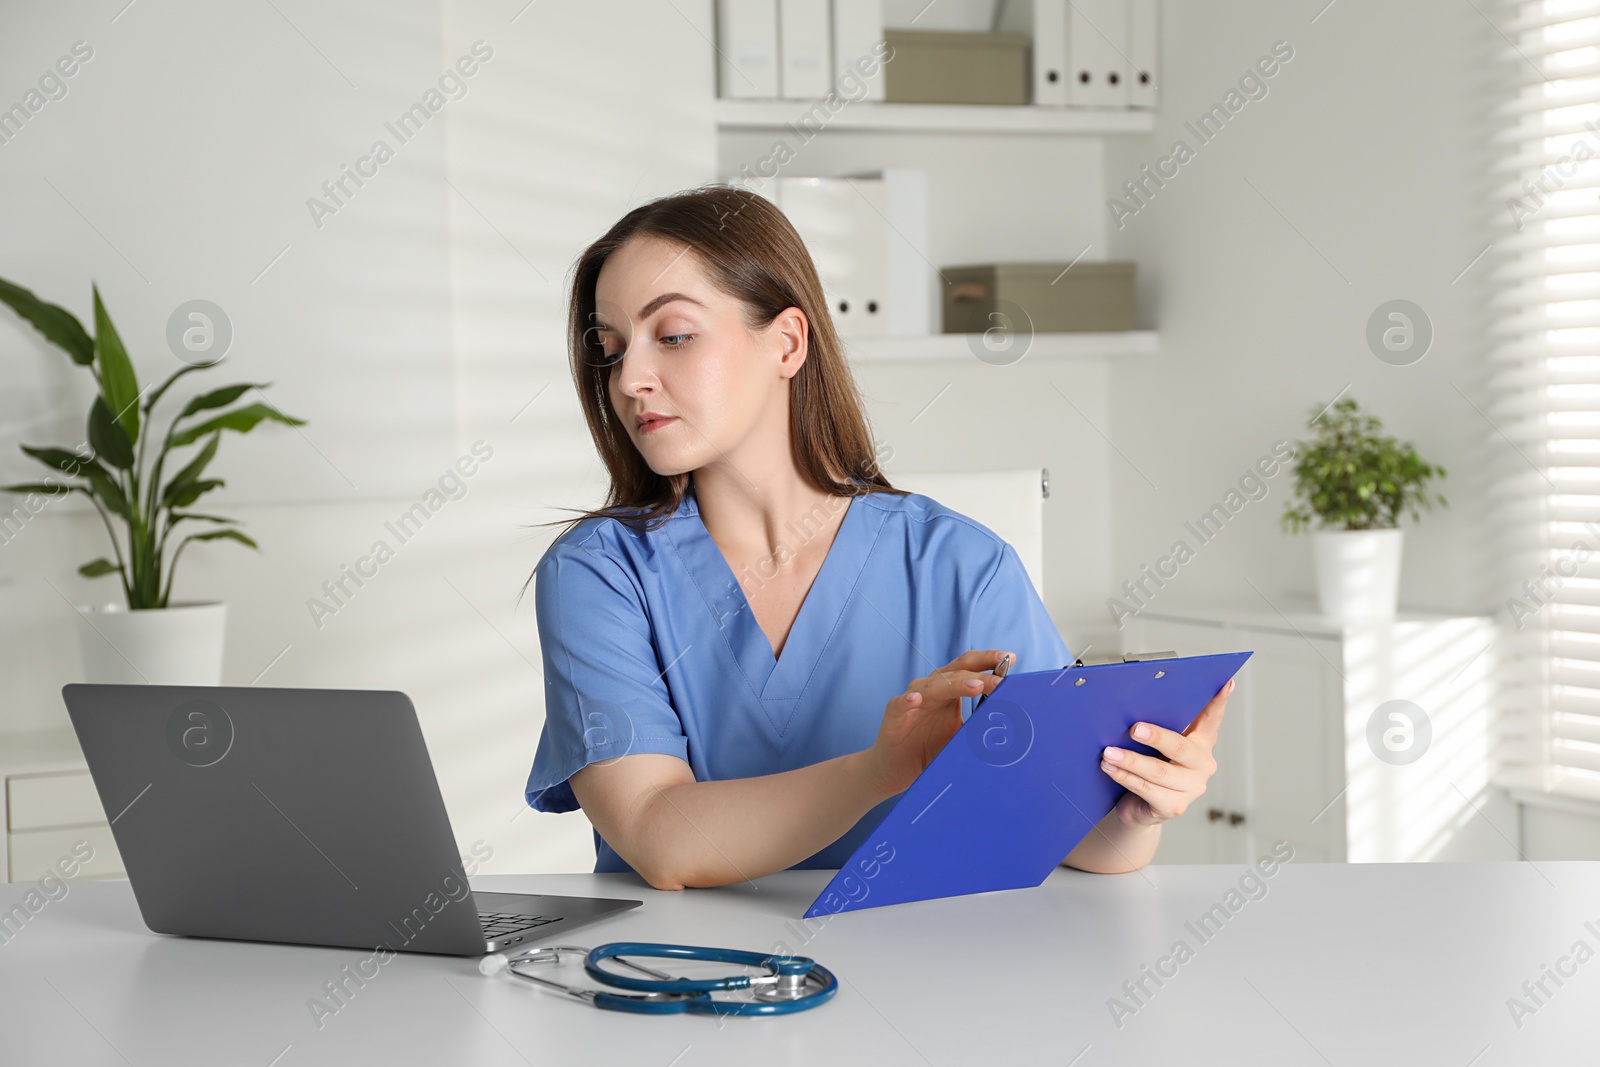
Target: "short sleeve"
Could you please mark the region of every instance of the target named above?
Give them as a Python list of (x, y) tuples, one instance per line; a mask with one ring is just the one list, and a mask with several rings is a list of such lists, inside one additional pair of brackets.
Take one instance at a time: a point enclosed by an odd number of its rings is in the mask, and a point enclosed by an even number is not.
[(966, 648), (1010, 650), (1016, 654), (1016, 662), (1008, 669), (1020, 672), (1058, 670), (1074, 661), (1014, 547), (1002, 541), (1003, 548), (993, 572), (975, 599), (969, 618)]
[(567, 779), (589, 763), (636, 753), (661, 753), (687, 759), (687, 739), (669, 697), (641, 593), (620, 563), (600, 549), (557, 545), (542, 559), (535, 573), (535, 600), (545, 679), (545, 719), (525, 793), (528, 804), (539, 811), (564, 812), (579, 806)]

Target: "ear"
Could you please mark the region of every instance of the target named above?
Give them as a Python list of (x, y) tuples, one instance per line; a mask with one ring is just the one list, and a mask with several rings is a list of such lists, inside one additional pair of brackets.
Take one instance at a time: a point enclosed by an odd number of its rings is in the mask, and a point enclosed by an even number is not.
[(778, 314), (768, 328), (769, 337), (775, 339), (778, 345), (779, 374), (786, 379), (794, 377), (807, 358), (809, 346), (809, 324), (804, 312), (797, 307), (789, 307)]

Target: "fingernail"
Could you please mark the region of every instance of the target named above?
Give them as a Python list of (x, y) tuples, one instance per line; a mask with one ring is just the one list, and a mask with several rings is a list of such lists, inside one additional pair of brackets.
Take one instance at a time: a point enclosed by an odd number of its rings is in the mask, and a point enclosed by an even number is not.
[(1122, 750), (1114, 747), (1107, 747), (1104, 751), (1104, 755), (1107, 760), (1114, 762), (1120, 762), (1124, 754)]
[(1231, 678), (1230, 678), (1227, 684), (1227, 692), (1231, 693), (1234, 689), (1236, 680)]
[(1148, 725), (1141, 723), (1135, 726), (1132, 732), (1133, 736), (1137, 739), (1142, 740), (1148, 739), (1151, 732)]
[(976, 688), (981, 686), (982, 682), (978, 679), (967, 679), (965, 683), (968, 687)]

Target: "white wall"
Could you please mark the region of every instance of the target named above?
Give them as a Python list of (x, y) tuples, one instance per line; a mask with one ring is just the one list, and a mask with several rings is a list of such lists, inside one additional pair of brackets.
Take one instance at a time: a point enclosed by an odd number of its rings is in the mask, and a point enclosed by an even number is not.
[[(42, 8), (3, 20), (0, 71), (40, 71), (81, 37), (97, 55), (0, 157), (0, 273), (88, 316), (88, 279), (98, 279), (144, 376), (175, 365), (162, 340), (166, 314), (181, 300), (207, 295), (231, 311), (240, 335), (221, 380), (272, 379), (277, 402), (312, 419), (303, 435), (277, 427), (227, 441), (217, 466), (231, 481), (216, 509), (242, 517), (264, 545), (260, 557), (230, 545), (192, 553), (178, 586), (183, 595), (229, 601), (228, 683), (403, 688), (416, 700), (459, 838), (494, 844), (493, 870), (589, 869), (593, 856), (583, 817), (525, 813), (519, 798), (542, 716), (532, 603), (513, 599), (552, 531), (525, 527), (598, 501), (604, 490), (562, 356), (566, 271), (580, 249), (639, 201), (727, 174), (769, 147), (764, 135), (715, 136), (710, 2), (562, 4), (308, 4), (253, 8), (136, 5), (121, 14)], [(791, 173), (850, 173), (867, 145), (875, 163), (930, 166), (934, 264), (1000, 259), (1137, 258), (1145, 322), (1162, 330), (1162, 355), (1114, 362), (927, 363), (859, 368), (877, 436), (895, 450), (888, 471), (1048, 465), (1046, 602), (1076, 648), (1110, 625), (1103, 601), (1276, 440), (1300, 432), (1304, 408), (1349, 383), (1393, 428), (1450, 469), (1451, 510), (1409, 532), (1404, 598), (1414, 604), (1487, 611), (1504, 594), (1485, 587), (1473, 532), (1485, 501), (1473, 468), (1486, 430), (1455, 388), (1476, 396), (1483, 266), (1450, 284), (1481, 248), (1476, 72), (1489, 32), (1469, 6), (1342, 0), (1309, 26), (1319, 5), (1167, 2), (1164, 103), (1154, 136), (1109, 139), (831, 134), (809, 146)], [(66, 725), (57, 690), (77, 672), (71, 600), (110, 594), (73, 573), (103, 548), (87, 514), (55, 504), (0, 551), (0, 732)], [(58, 353), (0, 315), (0, 479), (30, 475), (16, 442), (73, 444), (87, 393)], [(1306, 546), (1276, 532), (1286, 482), (1280, 477), (1170, 587), (1173, 598), (1251, 602), (1247, 576), (1270, 598), (1311, 588)], [(1279, 38), (1298, 54), (1230, 126), (1120, 232), (1104, 208), (1108, 188), (1135, 174)], [(496, 50), (469, 87), (319, 231), (303, 201), (480, 37)], [(478, 439), (493, 445), (494, 460), (320, 630), (305, 603)], [(1395, 295), (1423, 304), (1439, 331), (1432, 353), (1413, 368), (1385, 367), (1363, 347), (1366, 314)], [(917, 24), (981, 28), (980, 5), (939, 4)]]
[[(1164, 5), (1163, 100), (1153, 134), (1107, 142), (1107, 197), (1185, 140), (1195, 155), (1120, 228), (1106, 209), (1112, 257), (1138, 261), (1142, 323), (1161, 331), (1160, 359), (1118, 362), (1111, 368), (1112, 440), (1160, 489), (1113, 465), (1114, 587), (1166, 553), (1187, 520), (1220, 498), (1245, 467), (1280, 439), (1305, 438), (1306, 411), (1345, 388), (1430, 461), (1446, 466), (1448, 507), (1406, 527), (1401, 599), (1407, 606), (1507, 616), (1502, 607), (1528, 568), (1506, 564), (1492, 542), (1491, 469), (1523, 463), (1483, 416), (1491, 272), (1497, 259), (1489, 244), (1487, 115), (1495, 101), (1487, 58), (1498, 37), (1473, 5), (1347, 0), (1288, 5), (1260, 0), (1201, 5), (1168, 1)], [(1281, 604), (1313, 593), (1309, 544), (1278, 529), (1290, 482), (1283, 473), (1159, 593), (1157, 603)], [(1476, 799), (1485, 812), (1441, 858), (1492, 858), (1521, 830), (1528, 858), (1600, 857), (1600, 822), (1581, 804), (1563, 812), (1529, 806), (1511, 820), (1504, 795), (1492, 790)], [(1400, 368), (1378, 361), (1364, 342), (1365, 322), (1379, 304), (1398, 297), (1421, 305), (1436, 330), (1432, 348), (1420, 362)], [(1188, 128), (1280, 40), (1295, 53), (1208, 145)]]
[[(0, 185), (12, 206), (0, 223), (0, 273), (89, 318), (89, 277), (97, 278), (144, 378), (178, 366), (162, 339), (167, 312), (183, 298), (209, 295), (233, 314), (240, 339), (212, 382), (276, 379), (272, 398), (311, 421), (303, 434), (275, 427), (227, 439), (215, 467), (232, 482), (213, 508), (245, 520), (264, 552), (205, 546), (186, 555), (178, 594), (230, 603), (225, 683), (405, 689), (416, 702), (461, 845), (483, 837), (497, 851), (487, 870), (591, 869), (594, 857), (584, 817), (526, 813), (520, 799), (543, 712), (532, 602), (513, 599), (554, 531), (526, 528), (598, 500), (604, 489), (564, 364), (565, 273), (582, 247), (638, 202), (714, 176), (709, 0), (650, 6), (615, 0), (577, 4), (414, 4), (408, 6), (290, 4), (247, 9), (134, 7), (117, 19), (38, 9), (0, 31), (0, 70), (41, 71), (77, 39), (92, 40), (97, 54), (0, 156)], [(76, 577), (76, 565), (105, 551), (91, 517), (73, 503), (53, 504), (0, 549), (0, 733), (67, 725), (58, 690), (78, 673), (71, 601), (113, 595)], [(16, 442), (73, 444), (87, 393), (72, 386), (65, 359), (7, 312), (0, 319), (0, 479), (33, 477)], [(479, 38), (495, 51), (453, 101), (318, 233), (302, 201)], [(306, 604), (479, 439), (494, 449), (493, 459), (333, 617), (316, 626)], [(151, 280), (146, 283), (45, 184), (49, 176)], [(252, 289), (250, 279), (287, 242), (294, 246)], [(108, 134), (116, 166), (101, 164)]]
[[(554, 531), (528, 527), (600, 500), (604, 486), (567, 374), (564, 352), (566, 274), (580, 248), (640, 201), (729, 173), (741, 139), (730, 138), (719, 161), (712, 110), (709, 3), (644, 6), (616, 1), (512, 9), (486, 4), (414, 5), (404, 26), (370, 8), (323, 19), (311, 8), (282, 7), (316, 49), (282, 20), (209, 23), (209, 40), (251, 39), (249, 78), (206, 68), (204, 102), (144, 114), (158, 141), (201, 125), (192, 107), (224, 113), (286, 80), (315, 84), (296, 105), (294, 135), (213, 122), (210, 148), (250, 180), (225, 198), (192, 206), (187, 232), (227, 234), (215, 254), (147, 232), (153, 295), (105, 244), (83, 237), (62, 248), (63, 210), (37, 176), (58, 152), (77, 152), (153, 89), (141, 68), (94, 64), (117, 54), (108, 43), (16, 143), (0, 148), (5, 188), (36, 209), (7, 216), (0, 272), (87, 316), (87, 276), (98, 277), (143, 377), (175, 367), (161, 334), (170, 305), (201, 294), (236, 312), (236, 349), (214, 380), (272, 379), (283, 407), (312, 419), (303, 434), (274, 426), (226, 442), (216, 468), (231, 480), (214, 509), (241, 518), (264, 547), (259, 556), (233, 546), (197, 548), (186, 557), (178, 594), (230, 603), (225, 683), (403, 689), (416, 701), (458, 837), (494, 844), (493, 870), (590, 869), (593, 851), (584, 817), (528, 813), (519, 799), (542, 719), (540, 662), (531, 601), (514, 597)], [(1111, 550), (1105, 442), (1093, 427), (1110, 419), (1104, 366), (1024, 362), (1005, 370), (961, 363), (861, 368), (861, 384), (893, 471), (1047, 465), (1054, 485), (1045, 521), (1058, 534), (1045, 561), (1048, 605), (1068, 631), (1094, 597)], [(931, 161), (937, 225), (931, 262), (1052, 256), (1098, 239), (1100, 148), (1093, 140), (1034, 138), (974, 142), (912, 139), (816, 145), (806, 161), (843, 168), (861, 146), (881, 161)], [(9, 683), (0, 699), (0, 733), (66, 725), (58, 688), (78, 675), (70, 604), (113, 594), (74, 575), (77, 564), (104, 552), (93, 517), (70, 502), (53, 504), (0, 551), (0, 665)], [(72, 391), (65, 359), (12, 319), (0, 319), (7, 431), (0, 443), (0, 478), (30, 476), (16, 441), (71, 443), (87, 390)], [(480, 38), (495, 51), (468, 86), (318, 233), (302, 202), (363, 140)], [(479, 439), (495, 451), (467, 487), (332, 617), (315, 622), (307, 604)], [(137, 48), (177, 64), (181, 48), (163, 52), (166, 13), (135, 6), (110, 29), (39, 15), (7, 40), (9, 69), (41, 68), (73, 41), (138, 25)], [(282, 231), (298, 243), (257, 283), (216, 289), (247, 228), (282, 205)], [(82, 177), (108, 236), (146, 223), (133, 195)], [(133, 189), (158, 197), (166, 165), (127, 145)], [(336, 109), (317, 105), (327, 81), (349, 96)], [(1075, 400), (1080, 416), (1049, 388), (1052, 380)], [(101, 94), (78, 91), (108, 70)], [(351, 91), (319, 50), (361, 87)], [(1017, 163), (1042, 181), (1014, 182)], [(404, 48), (379, 40), (409, 33)], [(372, 100), (372, 84), (396, 88)]]
[[(397, 495), (453, 456), (448, 239), (443, 167), (450, 103), (405, 144), (383, 125), (418, 100), (470, 41), (441, 36), (437, 3), (426, 0), (387, 4), (236, 6), (181, 1), (175, 4), (92, 11), (59, 4), (12, 11), (0, 36), (1, 97), (7, 107), (79, 39), (94, 53), (67, 82), (68, 95), (47, 105), (0, 151), (0, 189), (7, 201), (0, 274), (89, 317), (91, 279), (97, 282), (142, 374), (163, 376), (180, 365), (164, 341), (168, 315), (184, 301), (203, 297), (221, 306), (235, 327), (228, 380), (274, 381), (269, 400), (312, 424), (277, 446), (233, 448), (228, 469), (234, 499), (298, 500)], [(6, 374), (0, 386), (0, 418), (8, 439), (81, 441), (86, 377), (80, 370), (69, 398), (67, 362), (8, 311), (0, 319)], [(382, 138), (395, 154), (332, 216), (315, 223), (306, 202)], [(500, 75), (492, 62), (468, 83), (469, 95), (492, 95)]]
[[(1113, 366), (1113, 441), (1159, 488), (1116, 468), (1113, 490), (1116, 584), (1168, 550), (1185, 522), (1219, 499), (1246, 468), (1280, 439), (1306, 438), (1307, 408), (1330, 401), (1343, 387), (1450, 474), (1443, 486), (1451, 507), (1407, 528), (1401, 600), (1411, 606), (1488, 612), (1510, 593), (1491, 584), (1478, 534), (1485, 510), (1484, 447), (1506, 448), (1475, 410), (1484, 361), (1487, 257), (1456, 281), (1489, 241), (1480, 234), (1491, 209), (1484, 186), (1485, 58), (1493, 32), (1472, 5), (1341, 0), (1312, 22), (1324, 5), (1240, 0), (1223, 5), (1164, 3), (1163, 101), (1153, 134), (1108, 142), (1107, 196), (1186, 139), (1196, 155), (1123, 226), (1108, 231), (1114, 256), (1139, 262), (1141, 316), (1161, 333), (1161, 358)], [(1264, 606), (1246, 579), (1273, 600), (1313, 592), (1308, 540), (1286, 537), (1277, 528), (1290, 483), (1284, 473), (1159, 594), (1160, 598)], [(1378, 305), (1395, 297), (1415, 301), (1430, 315), (1436, 332), (1431, 352), (1411, 367), (1394, 367), (1377, 360), (1363, 340), (1367, 318)], [(1295, 56), (1267, 81), (1268, 96), (1247, 103), (1209, 145), (1186, 129), (1281, 39)]]

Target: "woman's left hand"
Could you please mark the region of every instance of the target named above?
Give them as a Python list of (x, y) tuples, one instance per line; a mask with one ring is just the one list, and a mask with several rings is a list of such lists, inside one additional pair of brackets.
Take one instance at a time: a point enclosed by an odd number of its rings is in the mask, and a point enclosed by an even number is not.
[(1235, 686), (1231, 678), (1182, 734), (1148, 723), (1136, 723), (1132, 731), (1134, 739), (1159, 751), (1167, 760), (1112, 746), (1104, 749), (1101, 768), (1114, 780), (1129, 790), (1117, 802), (1116, 811), (1126, 824), (1151, 826), (1180, 815), (1205, 792), (1207, 782), (1218, 767), (1212, 754), (1228, 697)]

